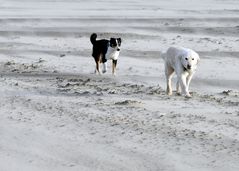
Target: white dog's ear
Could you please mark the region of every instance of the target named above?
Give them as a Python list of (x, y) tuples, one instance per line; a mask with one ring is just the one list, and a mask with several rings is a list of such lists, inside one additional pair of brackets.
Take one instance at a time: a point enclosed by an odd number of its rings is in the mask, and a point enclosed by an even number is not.
[(197, 59), (197, 65), (199, 63), (200, 59), (199, 55)]
[(178, 57), (181, 61), (182, 60), (184, 56), (183, 54), (179, 54)]

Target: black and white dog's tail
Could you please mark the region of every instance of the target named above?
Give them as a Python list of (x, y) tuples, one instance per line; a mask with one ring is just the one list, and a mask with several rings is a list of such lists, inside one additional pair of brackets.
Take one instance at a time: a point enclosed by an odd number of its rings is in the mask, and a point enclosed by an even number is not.
[(90, 36), (90, 40), (93, 45), (94, 45), (96, 41), (97, 35), (98, 34), (94, 33)]

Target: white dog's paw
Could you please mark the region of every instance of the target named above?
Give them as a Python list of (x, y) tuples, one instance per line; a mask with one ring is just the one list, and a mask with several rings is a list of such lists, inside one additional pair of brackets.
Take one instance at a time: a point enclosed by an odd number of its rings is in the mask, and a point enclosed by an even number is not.
[(169, 85), (166, 90), (167, 95), (171, 96), (173, 94), (172, 89)]
[(185, 98), (192, 98), (192, 97), (189, 93), (185, 95)]
[(174, 94), (172, 92), (168, 92), (167, 94), (168, 96), (172, 96)]
[(172, 91), (170, 91), (166, 90), (166, 94), (170, 96), (173, 94)]

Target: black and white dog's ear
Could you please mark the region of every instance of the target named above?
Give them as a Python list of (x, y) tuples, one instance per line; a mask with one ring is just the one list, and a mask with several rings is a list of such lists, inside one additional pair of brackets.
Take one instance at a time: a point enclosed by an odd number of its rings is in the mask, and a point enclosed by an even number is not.
[(121, 45), (121, 38), (117, 38), (118, 44), (120, 47)]
[(114, 38), (110, 38), (110, 43), (112, 44), (114, 42)]
[(113, 47), (117, 46), (117, 43), (115, 38), (110, 38), (110, 46)]

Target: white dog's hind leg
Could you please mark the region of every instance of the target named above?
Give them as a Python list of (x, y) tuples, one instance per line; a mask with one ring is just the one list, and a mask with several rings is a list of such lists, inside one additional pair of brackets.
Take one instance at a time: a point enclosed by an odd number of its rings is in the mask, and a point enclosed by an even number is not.
[(180, 81), (181, 80), (177, 79), (176, 88), (177, 94), (180, 95), (181, 93)]
[(174, 72), (173, 68), (169, 67), (171, 66), (165, 65), (165, 73), (166, 77), (167, 85), (166, 93), (169, 95), (172, 95), (172, 85), (171, 80)]

